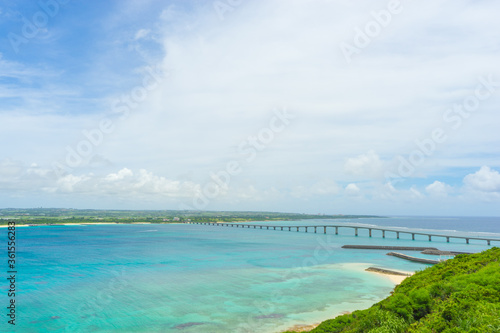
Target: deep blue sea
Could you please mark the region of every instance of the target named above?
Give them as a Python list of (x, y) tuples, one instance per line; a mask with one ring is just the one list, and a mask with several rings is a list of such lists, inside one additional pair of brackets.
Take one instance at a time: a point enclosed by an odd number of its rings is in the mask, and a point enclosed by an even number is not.
[[(112, 225), (17, 227), (16, 290), (16, 330), (7, 324), (8, 285), (4, 277), (1, 286), (2, 332), (204, 332), (279, 332), (297, 324), (313, 324), (347, 311), (365, 308), (389, 295), (395, 284), (384, 276), (364, 271), (369, 265), (414, 272), (428, 266), (385, 255), (389, 251), (342, 249), (344, 244), (431, 246), (446, 250), (477, 252), (491, 248), (483, 241), (472, 241), (467, 245), (464, 240), (452, 240), (448, 244), (444, 238), (434, 238), (431, 243), (423, 235), (412, 241), (411, 236), (402, 234), (399, 240), (390, 232), (384, 240), (377, 230), (370, 239), (366, 230), (355, 237), (352, 229), (341, 229), (338, 236), (330, 228), (326, 235), (322, 233), (271, 230), (184, 224), (154, 224)], [(312, 220), (288, 222), (270, 222), (274, 225), (327, 225), (338, 224), (368, 226), (384, 226), (401, 230), (430, 231), (437, 234), (462, 235), (477, 237), (500, 238), (500, 218), (470, 217), (392, 217), (350, 220)], [(7, 276), (7, 229), (0, 228), (1, 237), (2, 276)], [(398, 251), (412, 255), (437, 259), (417, 252)], [(269, 222), (252, 222), (248, 224), (269, 224)]]

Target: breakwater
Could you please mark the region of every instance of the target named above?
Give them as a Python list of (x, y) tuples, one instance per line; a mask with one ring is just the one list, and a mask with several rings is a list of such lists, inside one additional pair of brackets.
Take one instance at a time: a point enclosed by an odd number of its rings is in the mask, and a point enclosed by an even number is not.
[(416, 247), (394, 246), (382, 246), (360, 245), (345, 245), (341, 247), (343, 248), (354, 249), (360, 249), (381, 250), (395, 250), (416, 251), (422, 251), (429, 250), (440, 251), (436, 248), (430, 247)]
[(420, 258), (415, 257), (411, 256), (396, 252), (389, 252), (391, 253), (387, 253), (387, 255), (393, 256), (407, 260), (415, 262), (423, 263), (428, 264), (436, 264), (440, 262), (439, 260), (435, 260)]
[(390, 275), (406, 276), (410, 276), (411, 274), (387, 269), (375, 267), (368, 267), (368, 268), (364, 270), (367, 271), (385, 274)]

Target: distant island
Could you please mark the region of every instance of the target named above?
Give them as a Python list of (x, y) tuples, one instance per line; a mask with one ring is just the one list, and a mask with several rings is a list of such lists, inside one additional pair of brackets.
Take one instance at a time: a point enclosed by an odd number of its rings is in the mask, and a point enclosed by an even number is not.
[(366, 215), (340, 215), (307, 214), (272, 212), (236, 211), (200, 211), (178, 210), (105, 210), (83, 209), (49, 208), (34, 208), (24, 209), (6, 208), (0, 210), (0, 225), (6, 225), (9, 220), (14, 220), (19, 225), (29, 225), (33, 226), (40, 225), (71, 224), (114, 223), (170, 223), (193, 222), (235, 222), (258, 221), (285, 221), (315, 219), (348, 219), (371, 218), (379, 218), (382, 216)]

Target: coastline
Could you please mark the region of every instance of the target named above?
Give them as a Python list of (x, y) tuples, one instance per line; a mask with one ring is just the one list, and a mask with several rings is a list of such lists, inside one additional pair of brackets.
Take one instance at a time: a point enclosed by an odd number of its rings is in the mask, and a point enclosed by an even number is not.
[[(41, 224), (37, 224), (33, 225), (27, 224), (16, 224), (16, 227), (29, 227), (34, 226), (32, 227), (45, 226), (68, 226), (79, 225), (79, 226), (83, 225), (87, 226), (94, 225), (107, 225), (128, 224), (153, 224), (150, 222), (132, 222), (128, 223), (114, 222), (99, 222), (83, 223), (77, 222), (79, 223), (61, 223)], [(0, 228), (4, 228), (9, 226), (8, 225), (0, 225)], [(177, 223), (167, 223), (170, 224), (179, 224)], [(163, 224), (168, 224), (166, 223), (160, 223)]]
[[(391, 282), (395, 287), (400, 284), (408, 277), (414, 274), (414, 272), (403, 271), (399, 270), (385, 269), (385, 272), (380, 271), (376, 271), (366, 270), (373, 265), (369, 263), (345, 263), (333, 265), (337, 268), (353, 270), (361, 273), (374, 274)], [(331, 317), (321, 320), (313, 324), (306, 323), (295, 324), (283, 330), (279, 330), (278, 332), (306, 332), (311, 330), (315, 328), (320, 325), (320, 323), (326, 320), (335, 318), (342, 315), (351, 313), (353, 311), (368, 308), (373, 304), (366, 307), (362, 307), (358, 309), (354, 309), (351, 311), (342, 311), (334, 313)], [(391, 271), (398, 273), (408, 274), (407, 276), (398, 274), (391, 274)]]
[(402, 283), (408, 276), (395, 275), (386, 273), (376, 272), (371, 271), (370, 273), (371, 273), (384, 277), (388, 279), (395, 284), (395, 286)]
[[(370, 270), (370, 268), (376, 268), (374, 267), (370, 267), (364, 270), (366, 271), (387, 278), (397, 285), (401, 283), (408, 277), (414, 274), (413, 272), (403, 271), (399, 270), (385, 269), (381, 269), (377, 271), (373, 270)], [(401, 275), (404, 274), (406, 275)]]

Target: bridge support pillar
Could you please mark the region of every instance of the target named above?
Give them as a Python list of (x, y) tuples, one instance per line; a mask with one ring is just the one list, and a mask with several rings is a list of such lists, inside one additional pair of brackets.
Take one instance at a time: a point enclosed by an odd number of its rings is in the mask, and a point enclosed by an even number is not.
[(296, 231), (298, 232), (299, 231), (299, 227), (295, 228), (298, 229)]
[(317, 227), (315, 225), (314, 229), (314, 233), (317, 233)]
[(326, 234), (326, 225), (324, 228), (324, 234)]
[(281, 227), (281, 231), (283, 231), (283, 227)]
[(355, 228), (355, 235), (357, 238), (358, 234), (358, 228)]
[(276, 229), (275, 225), (274, 227), (273, 227), (275, 231)]
[(428, 235), (429, 241), (431, 241), (431, 235)]
[(308, 231), (308, 227), (305, 227), (305, 231), (307, 234)]
[(369, 229), (369, 237), (372, 237), (372, 229)]
[(287, 227), (289, 228), (289, 231), (291, 231), (291, 227)]
[(385, 238), (385, 230), (382, 230), (382, 237)]
[(260, 229), (262, 229), (262, 226), (260, 226)]
[(469, 244), (469, 240), (470, 239), (466, 238), (466, 244)]
[(398, 240), (399, 238), (399, 232), (396, 232), (397, 238)]
[(266, 226), (267, 230), (269, 230), (269, 226)]
[(254, 224), (254, 229), (256, 229), (256, 226)]
[(412, 240), (415, 240), (415, 234), (412, 233)]
[(446, 237), (446, 240), (449, 244), (450, 238), (450, 237)]
[(335, 230), (335, 234), (338, 235), (338, 228), (336, 225)]
[(491, 245), (490, 240), (487, 240), (487, 245)]

